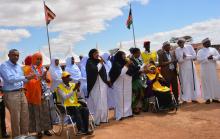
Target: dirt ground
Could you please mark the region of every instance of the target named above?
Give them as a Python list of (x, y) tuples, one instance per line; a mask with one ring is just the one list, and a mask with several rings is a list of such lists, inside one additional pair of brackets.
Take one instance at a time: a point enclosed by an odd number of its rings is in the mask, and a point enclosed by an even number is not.
[[(193, 103), (189, 103), (184, 105), (180, 107), (177, 113), (157, 113), (157, 114), (149, 112), (130, 118), (120, 121), (115, 121), (113, 118), (114, 112), (110, 111), (109, 119), (110, 117), (109, 123), (103, 124), (99, 127), (95, 129), (95, 133), (90, 136), (77, 136), (72, 135), (71, 138), (76, 139), (88, 139), (92, 138), (97, 139), (220, 139), (220, 104), (212, 103), (208, 105), (201, 100), (198, 104)], [(66, 139), (66, 133), (65, 130), (60, 138), (54, 135), (51, 137), (43, 137), (43, 139)], [(7, 117), (7, 121), (9, 121), (9, 117)]]

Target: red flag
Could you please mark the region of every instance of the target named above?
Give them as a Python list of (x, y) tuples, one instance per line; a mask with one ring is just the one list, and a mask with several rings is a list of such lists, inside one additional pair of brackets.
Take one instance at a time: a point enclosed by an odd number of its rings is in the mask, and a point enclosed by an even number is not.
[(55, 13), (51, 12), (53, 11), (51, 10), (50, 9), (46, 4), (44, 4), (45, 14), (45, 18), (47, 25), (51, 22), (49, 21), (51, 21), (56, 17)]
[(131, 7), (129, 13), (128, 18), (126, 24), (126, 25), (129, 30), (132, 23), (133, 23), (132, 14)]

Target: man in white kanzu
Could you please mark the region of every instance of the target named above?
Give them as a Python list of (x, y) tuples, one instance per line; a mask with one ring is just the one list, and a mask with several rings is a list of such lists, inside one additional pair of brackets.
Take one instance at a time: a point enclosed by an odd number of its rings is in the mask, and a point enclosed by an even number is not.
[(195, 64), (194, 64), (193, 60), (196, 59), (196, 53), (193, 48), (192, 45), (188, 44), (185, 44), (185, 40), (184, 38), (180, 38), (177, 43), (179, 47), (175, 50), (176, 57), (178, 61), (179, 67), (179, 76), (181, 84), (182, 94), (181, 92), (180, 97), (184, 104), (190, 101), (197, 103), (197, 100), (201, 93), (200, 92), (199, 82), (197, 77)]
[(107, 96), (107, 89), (108, 85), (110, 85), (108, 81), (107, 80), (107, 75), (106, 70), (104, 66), (104, 61), (99, 55), (99, 53), (97, 49), (91, 49), (89, 53), (89, 58), (87, 61), (86, 67), (87, 81), (87, 89), (88, 93), (86, 97), (87, 99), (88, 97), (88, 105), (90, 105), (90, 107), (93, 107), (94, 117), (95, 123), (97, 126), (101, 124), (99, 123), (104, 123), (108, 122), (108, 115)]
[(201, 71), (202, 89), (203, 96), (206, 101), (206, 104), (210, 104), (212, 98), (212, 102), (220, 103), (219, 99), (220, 97), (220, 89), (219, 84), (220, 86), (216, 69), (216, 62), (219, 58), (220, 57), (219, 53), (216, 49), (211, 47), (211, 41), (208, 39), (210, 38), (207, 38), (203, 40), (202, 43), (204, 47), (198, 51), (197, 57), (199, 64), (200, 62)]

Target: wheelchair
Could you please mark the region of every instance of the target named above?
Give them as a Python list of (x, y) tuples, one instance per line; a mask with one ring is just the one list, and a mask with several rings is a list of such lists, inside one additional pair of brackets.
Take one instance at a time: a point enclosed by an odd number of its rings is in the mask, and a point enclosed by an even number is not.
[[(56, 101), (55, 105), (56, 113), (56, 121), (54, 125), (53, 126), (53, 133), (57, 136), (61, 136), (65, 128), (66, 128), (66, 134), (68, 139), (70, 139), (70, 133), (71, 135), (70, 128), (71, 127), (73, 128), (73, 132), (75, 136), (81, 135), (83, 134), (79, 133), (77, 128), (76, 123), (67, 112), (67, 110), (65, 106), (62, 105), (64, 104), (58, 103)], [(92, 114), (89, 114), (89, 130), (93, 132), (94, 132), (95, 128), (95, 124), (94, 119)], [(87, 107), (87, 105), (85, 101), (81, 99), (79, 99), (79, 103), (84, 107)]]
[(171, 92), (167, 92), (165, 93), (169, 93), (171, 98), (171, 101), (169, 106), (165, 107), (163, 107), (160, 103), (158, 98), (157, 95), (155, 95), (147, 99), (148, 107), (148, 111), (150, 111), (154, 113), (163, 112), (167, 112), (174, 111), (176, 113), (178, 109), (178, 105), (179, 106), (175, 98), (173, 93)]

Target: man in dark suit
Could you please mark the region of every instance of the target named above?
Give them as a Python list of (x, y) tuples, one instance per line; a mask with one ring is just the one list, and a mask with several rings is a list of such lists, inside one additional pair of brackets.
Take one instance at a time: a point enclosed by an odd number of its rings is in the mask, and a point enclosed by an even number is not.
[(172, 86), (172, 91), (174, 95), (177, 102), (178, 104), (178, 88), (177, 71), (176, 69), (177, 61), (175, 57), (175, 53), (171, 53), (170, 50), (170, 43), (168, 42), (164, 42), (163, 45), (163, 50), (158, 53), (159, 61), (159, 65), (161, 68), (161, 74), (165, 79), (165, 80), (169, 83), (167, 84)]

